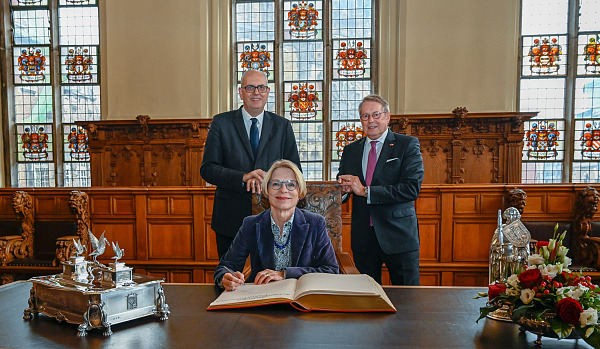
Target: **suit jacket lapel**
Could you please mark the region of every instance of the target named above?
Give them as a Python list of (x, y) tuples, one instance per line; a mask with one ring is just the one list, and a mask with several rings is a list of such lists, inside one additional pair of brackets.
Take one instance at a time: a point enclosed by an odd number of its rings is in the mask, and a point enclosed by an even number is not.
[(294, 220), (292, 224), (291, 237), (291, 262), (292, 266), (297, 266), (299, 261), (300, 255), (305, 243), (309, 228), (309, 224), (307, 223), (303, 212), (296, 208), (294, 216)]
[(392, 131), (388, 129), (388, 132), (383, 145), (382, 144), (382, 149), (377, 162), (376, 167), (374, 171), (373, 178), (373, 182), (377, 183), (377, 178), (379, 178), (382, 170), (386, 162), (390, 157), (390, 155), (396, 144)]
[[(261, 153), (263, 152), (268, 140), (270, 136), (271, 131), (273, 122), (272, 120), (273, 116), (268, 112), (266, 111), (265, 110), (263, 119), (263, 123), (260, 136), (259, 145), (257, 153), (257, 159), (260, 158)], [(248, 143), (249, 145), (249, 140)]]
[(253, 152), (252, 151), (249, 138), (245, 127), (242, 113), (241, 108), (237, 112), (233, 119), (234, 125), (236, 129), (244, 147), (248, 154), (249, 154), (250, 158), (254, 160)]
[[(265, 268), (274, 268), (274, 241), (273, 234), (271, 228), (271, 220), (270, 209), (268, 209), (263, 216), (259, 223), (257, 223), (257, 233), (256, 231), (257, 241), (258, 253), (262, 262), (262, 266)], [(264, 240), (264, 244), (262, 243)]]
[(358, 161), (351, 161), (355, 163), (357, 167), (354, 172), (350, 172), (353, 173), (358, 173), (358, 176), (361, 182), (361, 183), (365, 184), (365, 179), (363, 173), (362, 163), (362, 159), (364, 154), (364, 150), (365, 144), (367, 137), (364, 137), (358, 141), (357, 146), (358, 154), (356, 154), (356, 159), (358, 159)]

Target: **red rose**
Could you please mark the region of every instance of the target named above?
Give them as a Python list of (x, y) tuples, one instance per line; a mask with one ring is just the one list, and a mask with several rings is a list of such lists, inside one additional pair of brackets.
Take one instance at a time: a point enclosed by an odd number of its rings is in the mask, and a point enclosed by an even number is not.
[(492, 284), (488, 286), (488, 292), (489, 300), (491, 300), (503, 293), (505, 293), (506, 289), (506, 285), (502, 283), (497, 282), (494, 284)]
[(549, 242), (547, 241), (538, 241), (536, 244), (536, 250), (538, 250), (542, 247), (544, 246), (548, 246), (549, 244)]
[(565, 298), (560, 300), (557, 304), (557, 308), (556, 309), (557, 313), (561, 320), (569, 324), (574, 324), (572, 325), (578, 324), (580, 319), (580, 315), (583, 311), (581, 304), (576, 300), (572, 298)]
[(543, 281), (542, 275), (539, 269), (535, 268), (531, 269), (529, 269), (524, 271), (520, 274), (519, 274), (518, 278), (520, 282), (523, 286), (525, 288), (531, 288), (536, 285)]

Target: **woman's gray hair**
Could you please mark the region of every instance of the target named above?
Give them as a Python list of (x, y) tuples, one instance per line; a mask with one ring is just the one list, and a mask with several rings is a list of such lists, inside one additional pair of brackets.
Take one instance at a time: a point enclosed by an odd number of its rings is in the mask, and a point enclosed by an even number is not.
[(291, 169), (294, 173), (298, 184), (298, 193), (299, 199), (304, 198), (307, 192), (306, 182), (304, 178), (302, 173), (296, 165), (296, 164), (288, 160), (282, 159), (274, 162), (264, 178), (262, 184), (262, 190), (264, 194), (268, 193), (268, 184), (271, 178), (274, 171), (279, 168), (287, 168)]

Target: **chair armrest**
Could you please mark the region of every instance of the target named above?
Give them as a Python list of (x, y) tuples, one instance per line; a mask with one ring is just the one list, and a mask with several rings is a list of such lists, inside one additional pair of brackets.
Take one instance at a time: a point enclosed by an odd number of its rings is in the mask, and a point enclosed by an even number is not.
[(352, 258), (349, 253), (345, 252), (337, 251), (335, 252), (337, 261), (339, 265), (340, 271), (340, 273), (345, 274), (360, 274), (354, 263)]

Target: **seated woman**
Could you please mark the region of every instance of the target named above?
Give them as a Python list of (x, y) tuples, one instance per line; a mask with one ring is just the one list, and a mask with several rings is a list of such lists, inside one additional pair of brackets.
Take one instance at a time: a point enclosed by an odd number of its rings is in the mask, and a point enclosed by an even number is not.
[(262, 284), (287, 278), (297, 278), (304, 274), (313, 272), (332, 273), (340, 273), (334, 250), (327, 232), (325, 220), (322, 216), (296, 207), (298, 200), (306, 195), (306, 183), (301, 172), (295, 164), (287, 160), (279, 160), (273, 164), (263, 180), (262, 190), (268, 197), (271, 208), (257, 215), (246, 217), (228, 251), (221, 259), (214, 273), (214, 282), (229, 291), (235, 290), (244, 283), (244, 276), (241, 271), (249, 254), (251, 261), (251, 272), (247, 281)]

